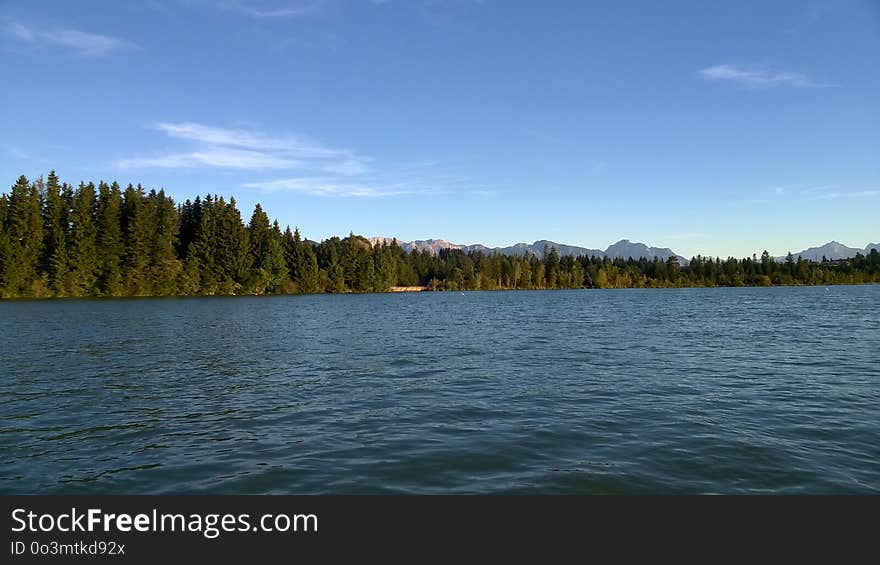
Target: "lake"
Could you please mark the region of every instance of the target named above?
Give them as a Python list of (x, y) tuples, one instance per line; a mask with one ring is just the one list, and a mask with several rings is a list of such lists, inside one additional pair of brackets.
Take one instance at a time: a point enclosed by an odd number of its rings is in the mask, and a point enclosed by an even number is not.
[(175, 299), (0, 301), (0, 493), (802, 493), (880, 493), (880, 286), (431, 293)]

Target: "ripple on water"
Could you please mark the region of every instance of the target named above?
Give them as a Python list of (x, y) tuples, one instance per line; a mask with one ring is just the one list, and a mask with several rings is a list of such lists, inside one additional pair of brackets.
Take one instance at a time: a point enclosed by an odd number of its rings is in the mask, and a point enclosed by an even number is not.
[(335, 296), (216, 299), (0, 302), (0, 359), (0, 493), (719, 493), (880, 492), (880, 310), (880, 287), (699, 289), (541, 292)]

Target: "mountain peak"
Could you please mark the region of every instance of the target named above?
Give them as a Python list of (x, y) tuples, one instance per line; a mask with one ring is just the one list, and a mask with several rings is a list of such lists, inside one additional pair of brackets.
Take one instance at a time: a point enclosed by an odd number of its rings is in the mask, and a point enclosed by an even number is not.
[[(511, 246), (490, 248), (481, 244), (465, 245), (455, 244), (443, 239), (429, 239), (407, 242), (397, 240), (400, 246), (407, 252), (414, 250), (427, 251), (432, 254), (436, 254), (442, 249), (457, 249), (467, 253), (479, 251), (486, 253), (499, 253), (511, 256), (520, 256), (531, 254), (543, 259), (545, 247), (555, 249), (560, 256), (591, 256), (629, 259), (631, 257), (635, 259), (641, 258), (667, 260), (671, 257), (677, 257), (682, 264), (687, 264), (686, 260), (667, 248), (660, 248), (650, 247), (642, 243), (633, 243), (627, 239), (623, 239), (609, 246), (606, 250), (592, 249), (558, 243), (550, 240), (536, 240), (533, 244), (519, 243)], [(368, 238), (374, 245), (392, 241), (393, 238), (383, 237)]]
[[(811, 247), (797, 253), (792, 252), (791, 254), (794, 258), (799, 256), (805, 260), (820, 261), (824, 258), (830, 260), (834, 260), (845, 259), (854, 257), (858, 253), (863, 253), (870, 252), (871, 246), (870, 244), (864, 249), (849, 247), (835, 240), (833, 240), (825, 244), (817, 247)], [(785, 260), (786, 257), (777, 257), (776, 260)]]

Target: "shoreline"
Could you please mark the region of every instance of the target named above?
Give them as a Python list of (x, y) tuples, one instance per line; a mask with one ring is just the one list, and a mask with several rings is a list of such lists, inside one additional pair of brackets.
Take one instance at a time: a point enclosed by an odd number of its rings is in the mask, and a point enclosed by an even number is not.
[(660, 290), (715, 289), (776, 288), (808, 288), (855, 287), (880, 285), (878, 282), (847, 283), (812, 285), (777, 285), (701, 286), (691, 285), (687, 286), (599, 288), (593, 287), (568, 288), (494, 289), (443, 290), (418, 287), (408, 287), (422, 290), (398, 290), (357, 292), (353, 291), (336, 293), (330, 292), (304, 293), (225, 294), (135, 295), (118, 296), (44, 297), (22, 297), (0, 298), (0, 303), (9, 302), (91, 301), (100, 301), (154, 299), (191, 299), (214, 298), (270, 298), (316, 296), (351, 296), (374, 295), (389, 295), (427, 293), (454, 294), (458, 293), (537, 292), (582, 291)]

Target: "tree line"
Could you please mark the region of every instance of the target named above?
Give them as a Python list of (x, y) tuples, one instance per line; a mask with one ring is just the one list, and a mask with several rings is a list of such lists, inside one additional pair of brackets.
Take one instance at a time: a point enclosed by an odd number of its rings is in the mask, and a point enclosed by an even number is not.
[(765, 250), (761, 257), (724, 259), (696, 256), (684, 267), (676, 260), (560, 256), (555, 249), (547, 249), (542, 258), (444, 249), (435, 255), (425, 251), (404, 251), (396, 242), (373, 245), (362, 236), (332, 237), (316, 244), (303, 238), (298, 230), (283, 229), (257, 204), (246, 224), (234, 200), (210, 195), (177, 204), (163, 192), (130, 185), (123, 189), (116, 183), (81, 183), (76, 187), (60, 182), (54, 172), (32, 182), (22, 175), (7, 193), (0, 194), (0, 298), (160, 296), (369, 292), (385, 292), (396, 286), (423, 286), (431, 290), (464, 290), (796, 285), (880, 283), (880, 256), (876, 251), (847, 260), (814, 262), (788, 256), (784, 262), (775, 262)]

